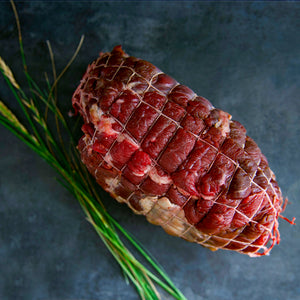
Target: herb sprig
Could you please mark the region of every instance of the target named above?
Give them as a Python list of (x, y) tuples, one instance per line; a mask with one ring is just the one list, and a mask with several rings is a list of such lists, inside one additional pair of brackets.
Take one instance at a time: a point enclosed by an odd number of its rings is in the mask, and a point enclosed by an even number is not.
[[(25, 75), (28, 85), (29, 91), (27, 95), (14, 78), (13, 72), (0, 56), (0, 70), (14, 97), (18, 103), (29, 125), (24, 125), (6, 105), (0, 99), (0, 123), (7, 128), (55, 169), (59, 175), (59, 182), (74, 195), (80, 204), (87, 218), (105, 245), (121, 267), (126, 279), (133, 283), (141, 299), (150, 300), (161, 299), (157, 286), (161, 287), (176, 299), (186, 300), (185, 296), (179, 290), (161, 267), (130, 233), (125, 230), (107, 211), (98, 194), (93, 180), (82, 163), (75, 145), (74, 137), (66, 121), (57, 104), (57, 84), (74, 60), (83, 42), (83, 35), (73, 56), (61, 73), (57, 77), (53, 53), (50, 44), (47, 40), (51, 60), (54, 83), (50, 84), (48, 77), (46, 77), (46, 92), (41, 89), (29, 74), (25, 58), (20, 24), (18, 14), (13, 1), (11, 3), (17, 24), (20, 52)], [(145, 263), (140, 262), (124, 243), (123, 240), (130, 244), (145, 261)], [(49, 118), (51, 114), (55, 121), (56, 134), (52, 133)], [(67, 134), (70, 142), (66, 143), (62, 137), (62, 133)], [(45, 109), (43, 114), (41, 110), (42, 105)]]

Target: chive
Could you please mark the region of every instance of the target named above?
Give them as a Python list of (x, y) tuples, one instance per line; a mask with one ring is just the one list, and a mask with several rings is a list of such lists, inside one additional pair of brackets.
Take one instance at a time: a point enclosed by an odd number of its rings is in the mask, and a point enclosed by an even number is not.
[[(174, 299), (187, 300), (161, 267), (130, 233), (125, 230), (106, 210), (98, 194), (95, 182), (81, 162), (75, 146), (73, 131), (68, 126), (66, 121), (57, 104), (57, 84), (76, 57), (83, 42), (83, 36), (74, 54), (59, 76), (56, 76), (56, 72), (53, 53), (49, 42), (47, 42), (51, 60), (54, 83), (51, 85), (46, 77), (47, 90), (43, 91), (29, 74), (25, 58), (21, 32), (21, 28), (16, 8), (12, 0), (11, 2), (17, 25), (20, 51), (25, 74), (31, 95), (27, 95), (15, 80), (12, 72), (1, 57), (0, 60), (0, 70), (9, 87), (20, 106), (29, 124), (26, 128), (1, 100), (0, 103), (0, 124), (3, 125), (39, 155), (51, 166), (56, 170), (59, 175), (57, 179), (77, 200), (81, 206), (88, 220), (119, 265), (126, 281), (130, 280), (142, 300), (157, 300), (161, 299), (157, 288), (160, 287), (170, 294)], [(145, 262), (140, 262), (126, 246), (123, 240), (130, 244), (141, 256)], [(49, 113), (54, 117), (56, 126), (57, 136), (52, 133), (49, 127)], [(66, 134), (71, 142), (65, 143), (62, 138), (62, 133)], [(40, 104), (45, 106), (45, 116), (41, 115)]]

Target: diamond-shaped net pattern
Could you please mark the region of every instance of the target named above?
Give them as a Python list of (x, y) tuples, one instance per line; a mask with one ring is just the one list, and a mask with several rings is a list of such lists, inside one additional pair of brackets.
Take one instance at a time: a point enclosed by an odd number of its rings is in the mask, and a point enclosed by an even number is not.
[(281, 192), (266, 159), (254, 141), (246, 135), (246, 129), (227, 113), (214, 107), (208, 100), (198, 96), (186, 86), (182, 85), (147, 61), (128, 56), (118, 45), (111, 53), (101, 53), (99, 58), (90, 65), (73, 96), (73, 106), (82, 116), (85, 123), (82, 128), (84, 135), (80, 140), (78, 145), (82, 160), (100, 185), (120, 202), (125, 202), (136, 213), (145, 215), (149, 222), (162, 226), (167, 233), (198, 243), (213, 250), (222, 249), (233, 250), (252, 256), (267, 255), (275, 243), (279, 243), (278, 218), (282, 210), (282, 199)]

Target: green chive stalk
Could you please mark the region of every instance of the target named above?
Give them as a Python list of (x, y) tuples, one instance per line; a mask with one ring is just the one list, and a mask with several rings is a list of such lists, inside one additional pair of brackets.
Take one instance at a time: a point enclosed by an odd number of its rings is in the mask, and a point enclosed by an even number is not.
[[(53, 53), (50, 44), (47, 40), (51, 60), (54, 83), (50, 84), (48, 77), (46, 77), (46, 92), (41, 89), (29, 74), (23, 47), (21, 28), (16, 8), (12, 0), (11, 4), (13, 9), (17, 25), (20, 51), (24, 72), (30, 91), (27, 95), (14, 78), (13, 73), (0, 56), (0, 71), (26, 118), (28, 125), (22, 124), (11, 110), (0, 99), (0, 123), (8, 129), (40, 156), (59, 173), (59, 182), (77, 199), (89, 221), (107, 248), (121, 267), (126, 279), (133, 283), (141, 299), (150, 300), (162, 299), (157, 289), (158, 285), (176, 299), (187, 300), (177, 288), (162, 268), (139, 243), (136, 239), (119, 224), (106, 210), (96, 190), (95, 183), (81, 161), (75, 145), (73, 134), (69, 128), (66, 121), (57, 104), (57, 84), (74, 60), (83, 42), (84, 37), (82, 37), (75, 53), (61, 73), (57, 77)], [(138, 260), (131, 251), (127, 248), (122, 239), (129, 243), (145, 261), (148, 267)], [(49, 117), (50, 113), (54, 117), (56, 129), (55, 135), (49, 128)], [(63, 141), (62, 132), (69, 137), (71, 142), (67, 144)], [(45, 109), (43, 114), (40, 108), (41, 104)]]

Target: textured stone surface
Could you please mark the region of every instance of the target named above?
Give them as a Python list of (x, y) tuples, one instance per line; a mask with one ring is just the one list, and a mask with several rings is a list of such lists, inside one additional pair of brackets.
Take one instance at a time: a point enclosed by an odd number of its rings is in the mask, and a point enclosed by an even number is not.
[[(152, 2), (113, 2), (109, 3), (83, 2), (41, 2), (17, 3), (23, 30), (24, 43), (31, 74), (38, 79), (44, 71), (51, 72), (45, 41), (50, 40), (54, 51), (58, 70), (62, 69), (71, 56), (82, 34), (86, 35), (84, 45), (70, 72), (62, 79), (59, 102), (66, 113), (71, 107), (71, 96), (88, 64), (102, 51), (110, 51), (114, 45), (121, 44), (128, 53), (148, 60), (199, 94), (211, 100), (215, 106), (231, 113), (234, 118), (242, 123), (266, 155), (285, 196), (293, 203), (287, 207), (286, 216), (299, 218), (300, 168), (300, 111), (299, 92), (300, 80), (299, 3), (269, 2), (240, 3)], [(138, 299), (134, 288), (126, 285), (119, 268), (85, 219), (78, 204), (55, 180), (56, 173), (4, 128), (0, 126), (0, 271), (0, 299), (109, 299)], [(213, 252), (167, 235), (158, 227), (149, 224), (141, 217), (133, 215), (126, 206), (118, 204), (101, 191), (108, 210), (126, 228), (133, 233), (159, 261), (188, 299), (300, 299), (299, 272), (300, 231), (298, 226), (291, 226), (285, 222), (280, 221), (281, 244), (273, 249), (271, 256), (255, 259), (224, 251)], [(10, 5), (6, 2), (0, 2), (0, 54), (12, 68), (19, 82), (24, 83), (17, 44), (17, 34)], [(8, 103), (12, 97), (1, 78), (0, 98)], [(17, 108), (12, 101), (10, 108)]]

